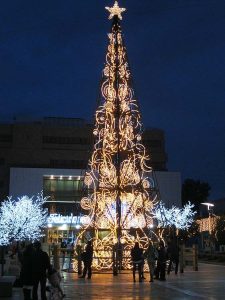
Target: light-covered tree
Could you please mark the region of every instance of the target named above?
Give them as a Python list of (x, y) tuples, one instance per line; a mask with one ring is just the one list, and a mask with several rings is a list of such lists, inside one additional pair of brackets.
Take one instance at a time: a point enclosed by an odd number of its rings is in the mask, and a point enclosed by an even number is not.
[(192, 224), (194, 220), (194, 216), (196, 213), (193, 209), (194, 205), (189, 202), (185, 204), (183, 208), (179, 208), (175, 206), (173, 206), (169, 209), (165, 207), (165, 204), (161, 201), (154, 210), (154, 215), (158, 223), (158, 227), (163, 228), (167, 227), (168, 226), (173, 226), (177, 229), (182, 230), (188, 229)]
[(0, 245), (7, 245), (14, 241), (21, 241), (28, 240), (33, 241), (38, 239), (43, 236), (43, 229), (46, 225), (47, 219), (47, 211), (43, 207), (43, 205), (47, 199), (47, 197), (43, 197), (43, 193), (41, 193), (31, 197), (24, 195), (26, 196), (19, 197), (15, 200), (10, 197), (1, 204), (0, 211)]

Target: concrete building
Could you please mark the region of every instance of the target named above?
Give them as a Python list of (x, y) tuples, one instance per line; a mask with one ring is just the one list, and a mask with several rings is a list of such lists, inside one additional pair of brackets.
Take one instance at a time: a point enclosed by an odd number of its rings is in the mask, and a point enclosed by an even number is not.
[[(57, 212), (67, 214), (71, 212), (76, 213), (69, 206), (62, 205), (59, 203), (70, 203), (79, 202), (82, 195), (82, 191), (84, 170), (78, 169), (63, 169), (41, 168), (10, 168), (10, 186), (9, 195), (15, 197), (20, 196), (25, 194), (31, 196), (38, 193), (43, 190), (44, 195), (49, 196), (52, 204), (57, 203)], [(179, 207), (181, 206), (181, 201), (180, 197), (181, 191), (181, 180), (179, 172), (157, 171), (154, 174), (155, 179), (161, 198), (168, 207), (175, 205)], [(55, 214), (56, 210), (52, 207), (51, 211)]]
[[(79, 203), (82, 196), (83, 177), (84, 171), (80, 169), (64, 169), (42, 168), (26, 168), (12, 167), (10, 170), (10, 187), (9, 194), (15, 197), (20, 196), (25, 194), (31, 196), (36, 194), (43, 190), (44, 195), (49, 197), (47, 205), (50, 215), (49, 227), (47, 231), (47, 241), (50, 243), (60, 243), (62, 240), (71, 241), (78, 231), (80, 227), (79, 218), (81, 211)], [(161, 198), (168, 207), (173, 206), (171, 205), (181, 206), (181, 181), (179, 172), (155, 171), (155, 180), (159, 189)]]
[[(51, 223), (47, 235), (48, 242), (60, 242), (64, 239), (71, 241), (79, 228), (77, 222), (78, 218), (74, 217), (79, 215), (81, 209), (79, 203), (82, 196), (83, 177), (93, 146), (93, 126), (82, 119), (54, 118), (44, 118), (43, 120), (35, 121), (26, 121), (16, 119), (14, 123), (6, 124), (0, 124), (0, 200), (4, 200), (8, 194), (14, 197), (25, 195), (33, 196), (43, 190), (44, 195), (49, 197), (47, 205), (50, 215)], [(159, 129), (146, 129), (143, 135), (143, 140), (151, 159), (150, 163), (155, 171), (155, 181), (160, 193), (161, 198), (168, 207), (172, 205), (181, 206), (181, 180), (179, 172), (168, 172), (166, 167), (167, 157), (165, 150), (165, 143), (164, 132)]]
[[(61, 169), (85, 169), (89, 157), (93, 146), (93, 126), (82, 119), (72, 118), (44, 118), (43, 120), (33, 121), (28, 121), (15, 119), (13, 123), (5, 124), (0, 124), (0, 201), (10, 194), (10, 168), (22, 167), (23, 168), (38, 168)], [(143, 136), (146, 147), (151, 158), (151, 164), (154, 170), (166, 170), (167, 156), (165, 150), (164, 132), (159, 129), (146, 129)]]

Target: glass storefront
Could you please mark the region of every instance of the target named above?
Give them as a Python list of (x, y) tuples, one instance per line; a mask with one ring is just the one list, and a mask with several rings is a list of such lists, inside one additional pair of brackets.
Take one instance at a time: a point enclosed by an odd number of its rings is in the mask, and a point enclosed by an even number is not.
[(66, 215), (73, 213), (75, 215), (79, 215), (80, 207), (80, 202), (82, 195), (83, 177), (79, 176), (56, 176), (53, 175), (49, 176), (43, 176), (43, 190), (44, 196), (50, 196), (47, 203), (47, 207), (50, 213), (58, 213)]
[(44, 176), (43, 181), (43, 187), (44, 195), (48, 195), (52, 201), (80, 201), (81, 197), (81, 193), (83, 184), (83, 177), (77, 176)]
[(50, 244), (54, 243), (56, 244), (60, 244), (64, 241), (67, 245), (73, 243), (75, 237), (77, 233), (77, 230), (71, 229), (73, 230), (58, 230), (57, 226), (56, 228), (52, 229), (48, 229), (48, 243)]
[[(46, 204), (49, 214), (59, 214), (63, 216), (71, 216), (69, 215), (78, 216), (81, 214), (80, 201), (82, 197), (83, 177), (79, 176), (59, 176), (52, 175), (50, 176), (43, 176), (43, 192), (44, 196), (49, 196)], [(72, 241), (75, 233), (72, 231), (78, 231), (69, 225), (70, 228), (62, 228), (62, 224), (58, 226), (53, 224), (53, 228), (48, 228), (48, 243), (60, 243), (64, 240), (68, 243)]]

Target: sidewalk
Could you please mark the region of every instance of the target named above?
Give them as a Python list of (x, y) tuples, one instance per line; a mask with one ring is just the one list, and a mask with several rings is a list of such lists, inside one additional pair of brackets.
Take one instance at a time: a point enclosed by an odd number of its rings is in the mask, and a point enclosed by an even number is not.
[[(94, 300), (124, 299), (128, 300), (133, 299), (137, 300), (141, 299), (162, 300), (166, 299), (177, 300), (187, 300), (191, 299), (195, 300), (206, 299), (211, 300), (220, 299), (224, 299), (225, 295), (225, 266), (206, 264), (201, 263), (197, 272), (191, 270), (191, 268), (187, 268), (183, 274), (176, 275), (172, 273), (167, 277), (167, 281), (163, 282), (159, 281), (149, 282), (148, 274), (145, 274), (146, 280), (141, 283), (137, 282), (133, 284), (132, 277), (132, 273), (121, 274), (115, 277), (111, 274), (93, 274), (93, 278), (91, 280), (78, 278), (77, 274), (71, 273), (63, 273), (64, 278), (62, 284), (63, 289), (66, 295), (64, 299), (85, 300)], [(13, 300), (21, 300), (24, 299), (17, 288), (14, 292)]]

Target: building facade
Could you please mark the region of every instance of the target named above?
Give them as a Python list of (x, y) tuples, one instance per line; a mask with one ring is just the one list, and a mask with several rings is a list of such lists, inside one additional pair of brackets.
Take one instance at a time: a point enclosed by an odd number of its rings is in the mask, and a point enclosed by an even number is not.
[[(12, 123), (8, 124), (0, 124), (0, 200), (4, 200), (8, 195), (15, 197), (26, 195), (31, 196), (43, 191), (44, 196), (49, 196), (46, 205), (50, 214), (48, 233), (48, 242), (60, 243), (64, 240), (71, 241), (79, 230), (80, 222), (79, 216), (83, 215), (79, 204), (82, 197), (83, 178), (87, 164), (93, 148), (93, 126), (82, 119), (54, 118), (44, 118), (43, 120), (33, 121), (16, 120)], [(181, 180), (179, 172), (168, 172), (166, 167), (167, 157), (165, 150), (165, 143), (164, 132), (159, 129), (146, 129), (143, 134), (143, 140), (150, 157), (150, 164), (155, 171), (155, 181), (160, 193), (160, 197), (168, 207), (174, 205), (181, 206)]]
[[(31, 196), (43, 191), (44, 196), (49, 196), (46, 205), (50, 214), (48, 233), (48, 242), (53, 243), (59, 243), (63, 240), (67, 241), (72, 241), (73, 238), (79, 230), (81, 223), (80, 218), (83, 218), (85, 212), (82, 211), (79, 203), (83, 192), (83, 180), (84, 170), (80, 169), (65, 169), (43, 168), (26, 168), (12, 167), (10, 170), (10, 187), (9, 194), (14, 197), (25, 195)], [(168, 208), (174, 205), (179, 207), (181, 204), (181, 180), (179, 172), (157, 171), (153, 174), (162, 199)]]
[[(27, 121), (16, 119), (13, 123), (5, 124), (0, 124), (0, 202), (10, 193), (10, 168), (16, 167), (29, 168), (69, 169), (71, 170), (80, 169), (85, 170), (89, 158), (93, 147), (93, 125), (82, 119), (72, 118), (44, 118), (43, 120), (33, 121)], [(159, 129), (146, 129), (143, 135), (143, 139), (151, 159), (151, 165), (154, 170), (166, 170), (167, 156), (165, 150), (165, 145), (164, 132)]]

